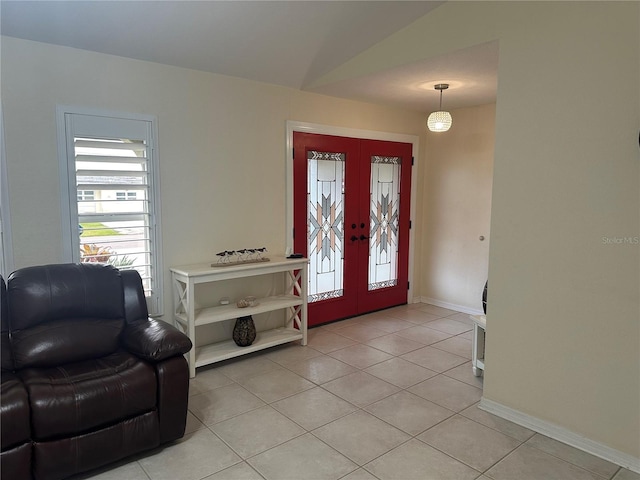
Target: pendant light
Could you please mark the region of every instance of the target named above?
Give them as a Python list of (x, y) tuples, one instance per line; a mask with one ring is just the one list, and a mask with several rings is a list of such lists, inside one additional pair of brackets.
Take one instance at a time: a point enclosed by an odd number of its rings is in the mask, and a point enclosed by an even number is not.
[(452, 124), (452, 118), (450, 113), (442, 110), (442, 91), (448, 89), (449, 84), (437, 84), (433, 87), (440, 92), (440, 105), (439, 110), (431, 113), (428, 118), (427, 123), (428, 129), (433, 132), (445, 132), (449, 130)]

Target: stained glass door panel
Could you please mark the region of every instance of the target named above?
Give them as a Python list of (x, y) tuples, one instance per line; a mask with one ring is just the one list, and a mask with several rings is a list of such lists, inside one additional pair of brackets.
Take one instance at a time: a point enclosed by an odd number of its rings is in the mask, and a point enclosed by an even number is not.
[(310, 266), (309, 285), (309, 303), (343, 296), (344, 246), (344, 198), (345, 154), (337, 152), (322, 152), (311, 150), (307, 152), (308, 241), (307, 254)]
[(400, 157), (375, 156), (371, 157), (370, 210), (370, 229), (368, 279), (367, 287), (369, 291), (396, 286), (398, 282), (398, 247), (401, 161)]

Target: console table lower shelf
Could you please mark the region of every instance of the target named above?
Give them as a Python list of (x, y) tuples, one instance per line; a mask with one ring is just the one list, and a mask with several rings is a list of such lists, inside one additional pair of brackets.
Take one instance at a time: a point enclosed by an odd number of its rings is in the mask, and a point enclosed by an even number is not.
[(237, 346), (233, 340), (228, 340), (195, 348), (195, 367), (202, 366), (243, 355), (274, 346), (294, 341), (303, 339), (303, 335), (299, 330), (292, 328), (277, 328), (275, 329), (258, 332), (256, 339), (250, 346), (242, 347)]

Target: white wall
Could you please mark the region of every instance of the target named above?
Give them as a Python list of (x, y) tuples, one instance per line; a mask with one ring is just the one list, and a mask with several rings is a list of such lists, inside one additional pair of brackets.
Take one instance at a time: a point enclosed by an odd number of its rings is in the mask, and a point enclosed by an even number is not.
[(495, 104), (452, 110), (453, 125), (447, 133), (427, 133), (427, 152), (425, 166), (422, 171), (423, 183), (423, 220), (421, 280), (422, 299), (427, 302), (472, 313), (482, 313), (482, 292), (488, 275), (491, 205), (495, 125)]
[(603, 239), (640, 237), (640, 164), (638, 141), (640, 122), (640, 2), (524, 2), (447, 2), (413, 24), (336, 69), (315, 84), (350, 78), (498, 39), (500, 48), (491, 226), (487, 355), (484, 398), (558, 427), (595, 447), (618, 454), (640, 471), (640, 246), (634, 242), (608, 245)]
[(423, 116), (417, 113), (300, 92), (292, 89), (206, 73), (6, 37), (1, 37), (2, 95), (5, 119), (7, 160), (11, 191), (13, 239), (16, 267), (63, 261), (61, 239), (60, 200), (55, 117), (56, 104), (79, 106), (156, 115), (158, 119), (165, 284), (165, 313), (171, 312), (171, 295), (168, 266), (207, 261), (220, 250), (264, 245), (273, 253), (283, 253), (285, 244), (285, 147), (286, 121), (290, 120), (369, 130), (424, 136)]
[[(604, 245), (604, 237), (636, 237), (640, 235), (640, 158), (638, 149), (640, 64), (640, 3), (570, 3), (529, 5), (530, 21), (520, 23), (521, 31), (501, 40), (491, 247), (489, 318), (492, 333), (488, 341), (486, 397), (634, 457), (640, 469), (640, 248), (638, 244)], [(615, 86), (607, 89), (604, 78), (613, 80)]]

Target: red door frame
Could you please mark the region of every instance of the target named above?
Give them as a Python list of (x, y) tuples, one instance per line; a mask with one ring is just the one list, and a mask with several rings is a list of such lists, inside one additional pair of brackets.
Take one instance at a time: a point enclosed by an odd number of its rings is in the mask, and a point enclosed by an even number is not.
[[(293, 182), (294, 222), (294, 250), (307, 256), (308, 217), (307, 206), (307, 151), (312, 150), (345, 153), (345, 185), (349, 187), (348, 195), (345, 189), (344, 222), (344, 291), (342, 297), (310, 303), (308, 309), (309, 326), (315, 325), (405, 303), (407, 299), (411, 170), (411, 159), (412, 145), (405, 143), (363, 139), (301, 132), (294, 132), (293, 138), (294, 158)], [(368, 292), (368, 266), (370, 226), (369, 212), (370, 194), (369, 196), (371, 166), (370, 159), (372, 155), (389, 156), (398, 156), (402, 157), (401, 180), (401, 205), (399, 223), (399, 251), (398, 282), (396, 286)], [(305, 226), (300, 233), (301, 225)]]

